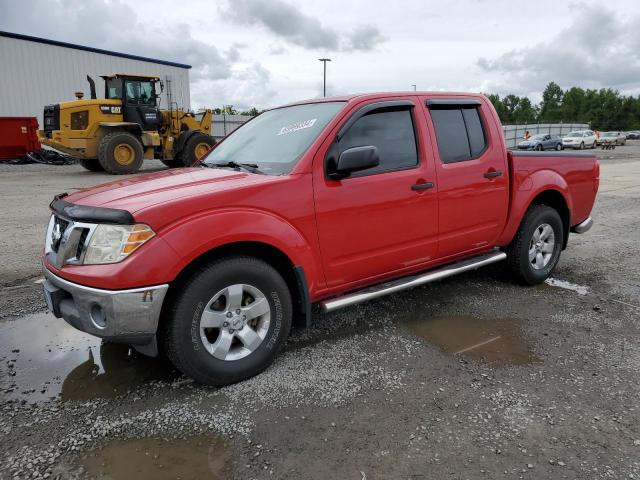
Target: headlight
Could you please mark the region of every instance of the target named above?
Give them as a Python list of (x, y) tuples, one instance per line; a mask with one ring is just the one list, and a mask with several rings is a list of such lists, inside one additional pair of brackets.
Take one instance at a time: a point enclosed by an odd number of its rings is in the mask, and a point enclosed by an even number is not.
[(121, 261), (137, 249), (147, 241), (155, 236), (155, 232), (148, 226), (144, 224), (128, 225), (117, 225), (99, 224), (95, 229), (89, 242), (83, 261), (84, 264), (99, 264), (116, 263)]

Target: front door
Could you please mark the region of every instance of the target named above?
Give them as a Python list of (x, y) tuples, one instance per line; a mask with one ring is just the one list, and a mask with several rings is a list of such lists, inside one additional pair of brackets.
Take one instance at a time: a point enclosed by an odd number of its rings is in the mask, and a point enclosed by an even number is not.
[(424, 105), (426, 117), (430, 119), (437, 143), (435, 149), (440, 158), (435, 161), (438, 182), (439, 236), (438, 257), (446, 257), (488, 248), (495, 243), (505, 226), (509, 202), (508, 176), (506, 152), (502, 138), (495, 121), (485, 118), (485, 107), (479, 100), (427, 99)]
[(154, 82), (144, 79), (126, 79), (124, 83), (125, 87), (124, 98), (124, 121), (139, 124), (144, 131), (158, 130), (162, 123), (162, 118), (159, 110), (156, 105), (156, 99), (154, 86)]
[[(434, 259), (437, 248), (437, 201), (432, 158), (422, 141), (415, 136), (425, 122), (415, 114), (416, 106), (412, 100), (399, 102), (383, 102), (362, 107), (344, 122), (340, 128), (350, 125), (346, 131), (328, 147), (320, 149), (314, 161), (314, 188), (317, 228), (328, 287), (373, 280), (378, 276), (411, 268)], [(357, 146), (376, 146), (380, 156), (379, 166), (353, 174), (347, 178), (332, 180), (326, 176), (327, 160), (332, 156), (336, 157), (346, 149)]]

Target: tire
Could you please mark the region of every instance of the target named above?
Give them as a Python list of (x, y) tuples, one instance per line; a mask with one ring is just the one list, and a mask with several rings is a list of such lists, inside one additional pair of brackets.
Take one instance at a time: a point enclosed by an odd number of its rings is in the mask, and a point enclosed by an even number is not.
[(80, 159), (79, 164), (85, 169), (92, 172), (104, 172), (104, 169), (100, 163), (97, 159)]
[(561, 143), (558, 143), (556, 146), (556, 151), (562, 151), (563, 149), (563, 147)]
[(111, 174), (117, 175), (134, 173), (138, 171), (142, 165), (143, 161), (143, 146), (137, 137), (130, 133), (122, 131), (117, 131), (106, 134), (101, 141), (98, 150), (98, 159), (100, 164), (105, 171)]
[[(541, 283), (549, 277), (558, 262), (563, 245), (564, 231), (561, 217), (555, 209), (545, 205), (532, 205), (528, 210), (512, 243), (506, 248), (508, 268), (515, 280), (524, 285), (533, 285)], [(536, 245), (534, 236), (537, 233), (542, 233), (540, 244)], [(546, 243), (544, 235), (548, 231), (546, 227), (551, 227), (551, 232), (546, 235)], [(532, 251), (535, 255), (534, 259), (531, 258)], [(538, 249), (542, 245), (542, 250)], [(538, 255), (542, 255), (541, 259)]]
[(175, 160), (161, 160), (162, 163), (166, 166), (170, 168), (176, 168), (184, 166), (182, 165), (177, 161)]
[(580, 146), (579, 147), (580, 150), (584, 150), (585, 149), (585, 145), (584, 142), (581, 142)]
[[(292, 300), (286, 282), (274, 268), (262, 260), (247, 256), (235, 256), (221, 259), (204, 266), (193, 274), (170, 301), (170, 306), (161, 326), (160, 336), (166, 355), (179, 370), (203, 384), (221, 386), (238, 382), (258, 374), (270, 365), (284, 346), (292, 325)], [(223, 325), (220, 327), (202, 327), (202, 319), (209, 319), (212, 325)]]
[(216, 143), (214, 138), (206, 134), (199, 132), (193, 134), (187, 141), (184, 147), (177, 157), (173, 161), (176, 167), (189, 167), (195, 165)]
[(540, 144), (538, 145), (537, 145), (535, 149), (538, 151), (542, 151), (543, 149), (542, 145)]

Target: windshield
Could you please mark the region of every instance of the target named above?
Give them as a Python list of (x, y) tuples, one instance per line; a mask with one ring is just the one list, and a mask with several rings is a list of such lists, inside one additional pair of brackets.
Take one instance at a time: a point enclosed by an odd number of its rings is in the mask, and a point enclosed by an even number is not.
[(222, 164), (229, 162), (256, 164), (262, 173), (276, 175), (289, 173), (300, 158), (338, 111), (344, 107), (345, 102), (327, 102), (312, 104), (298, 105), (271, 110), (263, 113), (236, 130), (207, 156), (203, 162), (209, 165)]
[(530, 138), (530, 140), (542, 140), (544, 137), (544, 135), (538, 134), (540, 135), (535, 135)]
[(567, 134), (566, 137), (583, 137), (582, 132), (571, 132)]
[(128, 104), (141, 105), (150, 105), (155, 106), (154, 89), (154, 84), (150, 81), (126, 80), (126, 96)]

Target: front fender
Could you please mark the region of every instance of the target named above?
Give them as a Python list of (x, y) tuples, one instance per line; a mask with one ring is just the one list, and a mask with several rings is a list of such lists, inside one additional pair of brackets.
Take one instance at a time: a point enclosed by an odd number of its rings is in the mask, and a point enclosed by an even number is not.
[(543, 169), (530, 174), (526, 171), (516, 171), (514, 177), (512, 188), (508, 221), (506, 226), (497, 243), (500, 246), (506, 246), (512, 241), (520, 225), (527, 210), (537, 196), (546, 191), (555, 191), (561, 194), (570, 212), (574, 211), (571, 194), (566, 180), (558, 173), (549, 169)]
[(293, 265), (302, 266), (305, 272), (310, 292), (316, 291), (322, 285), (321, 270), (317, 260), (318, 255), (311, 243), (301, 231), (285, 219), (270, 212), (255, 209), (239, 208), (230, 208), (204, 212), (181, 220), (178, 224), (167, 226), (160, 234), (163, 240), (178, 253), (179, 261), (172, 267), (170, 275), (172, 280), (188, 265), (202, 255), (218, 247), (239, 242), (256, 242), (266, 244), (280, 251), (289, 258)]

